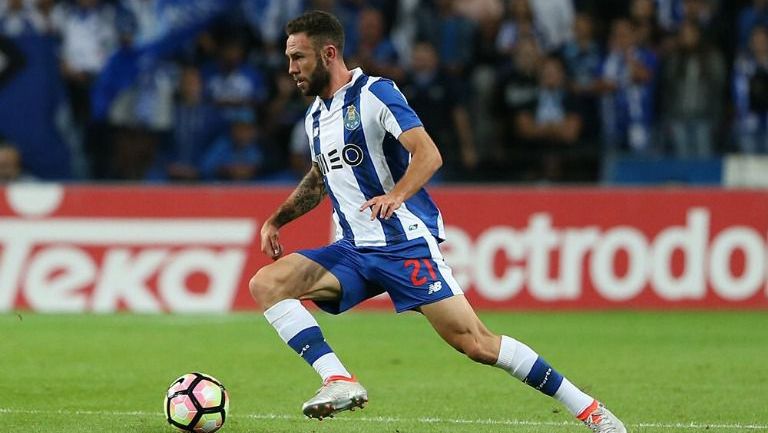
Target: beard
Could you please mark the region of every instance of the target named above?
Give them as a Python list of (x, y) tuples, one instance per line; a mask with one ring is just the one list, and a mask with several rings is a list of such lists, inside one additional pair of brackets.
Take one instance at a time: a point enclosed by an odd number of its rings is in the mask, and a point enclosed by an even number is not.
[(315, 69), (307, 80), (307, 86), (306, 90), (302, 92), (305, 96), (318, 96), (330, 83), (330, 74), (328, 70), (319, 58), (318, 59)]

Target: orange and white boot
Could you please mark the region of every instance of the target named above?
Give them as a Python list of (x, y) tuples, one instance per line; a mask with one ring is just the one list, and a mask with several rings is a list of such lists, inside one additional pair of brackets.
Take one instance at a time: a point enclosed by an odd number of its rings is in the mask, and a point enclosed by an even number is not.
[(601, 403), (596, 400), (586, 409), (578, 417), (586, 426), (596, 433), (628, 433), (623, 423), (609, 410)]
[(343, 376), (333, 376), (328, 378), (317, 392), (314, 397), (303, 404), (302, 411), (307, 417), (320, 419), (321, 420), (326, 417), (332, 417), (335, 413), (347, 410), (354, 410), (355, 407), (363, 408), (368, 401), (367, 391), (354, 377), (350, 378)]

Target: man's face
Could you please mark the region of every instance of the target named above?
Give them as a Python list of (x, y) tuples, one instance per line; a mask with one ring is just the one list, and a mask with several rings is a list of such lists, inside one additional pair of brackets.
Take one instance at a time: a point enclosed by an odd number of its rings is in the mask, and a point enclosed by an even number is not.
[(12, 181), (18, 178), (20, 171), (20, 160), (18, 152), (13, 149), (5, 148), (0, 150), (0, 182), (5, 181)]
[(438, 66), (438, 61), (437, 54), (434, 49), (430, 45), (423, 43), (419, 43), (412, 49), (412, 67), (415, 72), (432, 72), (436, 70)]
[(330, 74), (321, 57), (321, 53), (315, 49), (311, 39), (304, 33), (289, 34), (286, 44), (286, 51), (285, 53), (289, 60), (289, 73), (296, 82), (299, 89), (304, 96), (318, 96), (330, 85)]
[(617, 50), (626, 50), (632, 47), (634, 40), (633, 30), (629, 21), (623, 20), (619, 20), (614, 23), (612, 30), (611, 40), (613, 48)]
[(552, 90), (558, 89), (562, 87), (564, 80), (564, 73), (563, 68), (560, 62), (549, 58), (543, 65), (540, 77), (542, 87)]

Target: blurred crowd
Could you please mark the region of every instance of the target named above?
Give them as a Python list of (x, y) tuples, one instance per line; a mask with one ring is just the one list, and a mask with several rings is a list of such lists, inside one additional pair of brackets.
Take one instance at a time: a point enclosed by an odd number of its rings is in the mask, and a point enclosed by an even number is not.
[[(768, 153), (768, 0), (335, 0), (241, 0), (191, 35), (158, 38), (157, 0), (0, 0), (0, 34), (5, 42), (33, 35), (51, 38), (56, 44), (58, 70), (65, 84), (68, 114), (62, 133), (72, 153), (73, 179), (156, 181), (294, 181), (309, 168), (309, 150), (302, 122), (309, 101), (301, 97), (286, 70), (283, 24), (307, 8), (333, 12), (346, 28), (346, 65), (395, 80), (444, 154), (445, 163), (439, 181), (591, 182), (599, 180), (604, 162), (620, 156), (714, 159), (726, 153)], [(12, 142), (0, 142), (0, 176), (38, 177), (41, 173), (26, 173)]]

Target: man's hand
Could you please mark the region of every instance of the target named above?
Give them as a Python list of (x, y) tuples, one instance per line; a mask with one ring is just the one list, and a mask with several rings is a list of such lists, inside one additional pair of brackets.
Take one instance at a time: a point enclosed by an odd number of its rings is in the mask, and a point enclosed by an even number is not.
[(362, 212), (367, 208), (371, 208), (371, 215), (370, 220), (372, 221), (379, 217), (385, 219), (389, 219), (402, 204), (404, 200), (402, 197), (390, 193), (380, 196), (374, 197), (366, 202), (360, 207), (359, 211)]
[(279, 230), (277, 226), (269, 220), (261, 227), (261, 251), (269, 257), (276, 260), (282, 256), (283, 250), (279, 240)]

